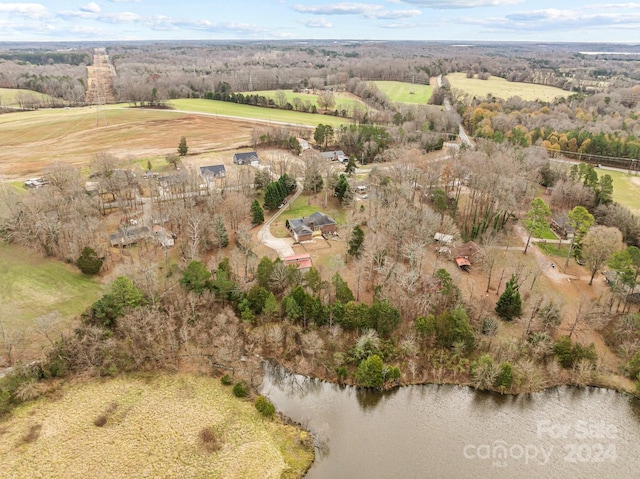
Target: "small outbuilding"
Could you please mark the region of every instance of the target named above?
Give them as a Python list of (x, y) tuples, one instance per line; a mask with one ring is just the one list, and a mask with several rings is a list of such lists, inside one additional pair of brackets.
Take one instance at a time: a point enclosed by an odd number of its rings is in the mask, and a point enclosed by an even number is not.
[(455, 237), (453, 235), (436, 232), (434, 236), (435, 241), (444, 245), (450, 245)]

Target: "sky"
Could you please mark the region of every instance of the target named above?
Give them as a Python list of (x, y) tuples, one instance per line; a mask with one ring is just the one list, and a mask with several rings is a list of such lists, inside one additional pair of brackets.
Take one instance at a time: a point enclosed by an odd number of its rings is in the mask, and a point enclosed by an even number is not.
[(600, 1), (548, 0), (390, 0), (341, 1), (319, 0), (99, 0), (92, 1), (48, 0), (21, 3), (0, 1), (0, 41), (86, 41), (284, 39), (497, 41), (592, 42), (613, 42), (640, 43), (640, 2), (610, 3)]

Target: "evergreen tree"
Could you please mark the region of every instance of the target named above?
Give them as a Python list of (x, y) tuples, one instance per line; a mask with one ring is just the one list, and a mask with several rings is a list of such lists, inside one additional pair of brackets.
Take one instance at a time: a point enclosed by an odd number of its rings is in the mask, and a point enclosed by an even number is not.
[(228, 246), (229, 242), (229, 238), (227, 230), (222, 217), (223, 216), (217, 215), (214, 220), (213, 231), (216, 238), (218, 242), (218, 247), (221, 248)]
[(352, 232), (352, 237), (349, 242), (348, 255), (358, 258), (361, 256), (363, 250), (364, 240), (364, 232), (360, 226), (356, 225)]
[(507, 283), (504, 291), (497, 302), (495, 310), (498, 315), (505, 320), (510, 321), (514, 318), (520, 316), (522, 307), (522, 302), (516, 277), (513, 273), (511, 277)]
[(279, 187), (279, 182), (270, 182), (267, 186), (265, 191), (264, 202), (265, 208), (272, 211), (277, 210), (282, 201), (283, 197)]
[(76, 266), (80, 269), (82, 273), (92, 275), (98, 273), (103, 263), (103, 259), (99, 258), (96, 251), (90, 247), (84, 247), (79, 257), (76, 261)]
[(335, 288), (336, 300), (344, 304), (354, 300), (354, 296), (347, 283), (337, 271), (331, 280)]
[(187, 155), (188, 149), (186, 138), (186, 137), (182, 136), (180, 140), (177, 150), (180, 157), (183, 157)]
[(264, 213), (262, 208), (257, 200), (254, 200), (251, 205), (252, 223), (254, 225), (262, 224), (264, 221)]
[(384, 365), (382, 359), (377, 355), (373, 355), (365, 359), (359, 364), (356, 377), (357, 383), (361, 386), (369, 388), (381, 388), (384, 382), (384, 377), (383, 373)]
[(258, 264), (256, 274), (259, 285), (268, 289), (271, 276), (274, 269), (274, 263), (265, 255)]
[(345, 173), (346, 173), (351, 176), (356, 170), (356, 166), (355, 159), (354, 155), (350, 155), (347, 163), (345, 167)]
[(334, 191), (336, 195), (341, 203), (345, 203), (352, 198), (353, 194), (352, 193), (351, 188), (344, 174), (341, 174), (338, 179), (335, 186)]
[(188, 290), (193, 291), (198, 294), (202, 293), (203, 291), (211, 286), (211, 279), (212, 275), (211, 273), (202, 262), (195, 260), (190, 262), (179, 281), (180, 284)]

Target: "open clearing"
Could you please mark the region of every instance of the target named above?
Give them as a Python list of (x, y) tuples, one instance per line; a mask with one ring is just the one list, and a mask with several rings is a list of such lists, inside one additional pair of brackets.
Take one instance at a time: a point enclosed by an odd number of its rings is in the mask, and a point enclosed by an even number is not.
[(45, 339), (44, 334), (39, 334), (36, 330), (58, 329), (67, 328), (74, 318), (100, 297), (103, 287), (97, 281), (80, 273), (75, 267), (53, 259), (45, 258), (21, 247), (0, 243), (0, 320), (8, 333), (26, 344), (15, 349), (22, 351), (34, 348), (39, 352), (39, 346)]
[(351, 119), (338, 117), (332, 115), (316, 114), (261, 107), (214, 100), (192, 99), (178, 99), (169, 101), (170, 105), (177, 110), (184, 111), (205, 113), (215, 115), (222, 115), (245, 118), (249, 119), (298, 125), (306, 125), (314, 128), (319, 124), (328, 124), (335, 127), (351, 123)]
[(0, 107), (4, 106), (8, 106), (12, 107), (19, 106), (21, 99), (36, 98), (36, 99), (45, 101), (52, 100), (59, 102), (59, 100), (44, 94), (30, 90), (22, 89), (0, 88)]
[(530, 83), (510, 82), (502, 78), (492, 76), (487, 80), (482, 80), (475, 78), (471, 79), (467, 78), (466, 73), (458, 73), (450, 73), (446, 76), (452, 88), (460, 90), (474, 97), (483, 98), (490, 94), (497, 98), (508, 99), (511, 97), (517, 96), (526, 101), (532, 101), (539, 100), (547, 102), (553, 101), (556, 97), (568, 97), (571, 93), (555, 87)]
[[(318, 95), (315, 93), (309, 93), (293, 92), (293, 90), (266, 90), (262, 91), (242, 92), (245, 95), (258, 95), (275, 100), (277, 91), (283, 91), (289, 103), (293, 104), (293, 100), (297, 98), (303, 102), (307, 102), (319, 108), (317, 103)], [(348, 94), (340, 92), (334, 92), (335, 106), (329, 110), (345, 110), (349, 113), (352, 113), (355, 107), (367, 108), (366, 104), (360, 100), (356, 99), (356, 97), (352, 97)]]
[(427, 104), (430, 99), (434, 88), (428, 85), (414, 84), (406, 82), (390, 81), (375, 81), (373, 82), (391, 101), (395, 102), (411, 104)]
[[(122, 377), (104, 381), (94, 380), (74, 385), (64, 385), (57, 400), (44, 398), (18, 407), (8, 419), (0, 424), (0, 476), (10, 478), (58, 477), (67, 479), (145, 477), (180, 478), (290, 478), (301, 477), (313, 460), (312, 440), (306, 433), (272, 420), (262, 418), (251, 403), (234, 397), (230, 387), (223, 387), (217, 379), (181, 374), (144, 377)], [(221, 447), (216, 451), (206, 450), (198, 436), (204, 428), (211, 428)]]
[(186, 136), (190, 154), (208, 151), (248, 146), (254, 126), (250, 122), (204, 115), (181, 113), (168, 110), (148, 110), (125, 108), (111, 108), (104, 111), (107, 122), (97, 121), (96, 110), (89, 108), (32, 111), (0, 115), (0, 144), (4, 145), (0, 153), (0, 174), (10, 178), (21, 178), (38, 173), (53, 163), (66, 163), (80, 167), (87, 167), (99, 152), (106, 152), (121, 160), (138, 160), (142, 158), (163, 158), (170, 153), (175, 153), (181, 136)]

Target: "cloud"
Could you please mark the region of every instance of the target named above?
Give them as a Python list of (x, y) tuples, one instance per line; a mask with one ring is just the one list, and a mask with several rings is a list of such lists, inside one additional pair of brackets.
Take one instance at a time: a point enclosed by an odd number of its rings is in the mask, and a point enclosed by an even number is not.
[(309, 28), (331, 28), (332, 24), (324, 18), (319, 18), (317, 19), (303, 20), (299, 20), (298, 22), (303, 25)]
[(591, 27), (630, 27), (640, 25), (640, 13), (635, 14), (625, 13), (586, 13), (575, 10), (544, 9), (513, 13), (504, 17), (510, 22), (505, 25), (508, 28), (517, 29), (554, 30), (560, 28), (564, 28), (581, 29)]
[(420, 10), (415, 9), (411, 10), (403, 10), (383, 11), (379, 11), (371, 13), (364, 15), (369, 18), (382, 19), (388, 19), (392, 20), (406, 18), (410, 18), (423, 14)]
[(390, 11), (386, 10), (380, 5), (357, 3), (338, 3), (334, 4), (310, 6), (304, 5), (294, 5), (293, 8), (296, 12), (317, 15), (361, 15), (370, 19), (393, 19), (410, 18), (421, 14), (422, 12), (416, 9), (408, 10), (394, 10)]
[(383, 7), (379, 5), (375, 5), (359, 3), (338, 3), (333, 4), (314, 6), (300, 5), (298, 4), (293, 6), (294, 10), (300, 13), (305, 13), (317, 15), (355, 15), (360, 14), (364, 15), (377, 10), (381, 10)]
[(10, 14), (32, 19), (40, 19), (48, 16), (47, 8), (43, 5), (38, 3), (7, 3), (3, 4), (0, 4), (0, 14)]
[(115, 3), (137, 3), (141, 1), (142, 0), (109, 0), (110, 2)]
[(80, 6), (80, 10), (84, 12), (97, 13), (99, 13), (101, 10), (100, 6), (95, 2), (91, 2), (81, 7)]
[(482, 7), (495, 7), (520, 4), (525, 2), (525, 0), (402, 0), (402, 2), (427, 8), (442, 9), (462, 9)]

